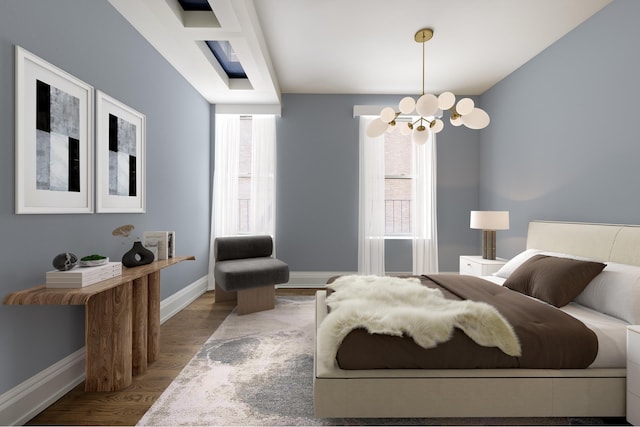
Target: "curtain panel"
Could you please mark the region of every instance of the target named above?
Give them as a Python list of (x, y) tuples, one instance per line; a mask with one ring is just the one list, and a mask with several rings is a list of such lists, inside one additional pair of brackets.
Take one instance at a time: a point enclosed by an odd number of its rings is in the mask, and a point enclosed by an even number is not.
[(366, 135), (366, 128), (375, 117), (361, 116), (360, 120), (359, 143), (359, 220), (358, 247), (358, 273), (368, 275), (385, 275), (385, 223), (384, 164), (384, 137), (371, 138)]

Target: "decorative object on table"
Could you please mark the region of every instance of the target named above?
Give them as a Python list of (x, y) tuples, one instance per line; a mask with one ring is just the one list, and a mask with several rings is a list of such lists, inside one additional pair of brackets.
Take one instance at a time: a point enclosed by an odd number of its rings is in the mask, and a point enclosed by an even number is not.
[(80, 267), (90, 267), (102, 265), (109, 261), (108, 257), (97, 254), (93, 254), (91, 255), (85, 256), (81, 258), (79, 263)]
[(100, 91), (96, 92), (96, 211), (109, 213), (118, 212), (145, 213), (145, 158), (146, 116)]
[(54, 270), (46, 273), (46, 288), (81, 288), (108, 279), (122, 275), (122, 262), (106, 262), (101, 265), (79, 268), (67, 271), (62, 271)]
[(175, 256), (175, 231), (145, 231), (143, 234), (143, 245), (146, 247), (157, 247), (157, 259), (160, 260), (172, 258)]
[(509, 230), (509, 211), (471, 211), (470, 216), (470, 228), (483, 230), (482, 241), (482, 259), (496, 260), (496, 230)]
[(122, 260), (122, 264), (126, 267), (134, 267), (148, 264), (154, 261), (154, 257), (153, 253), (148, 249), (144, 247), (140, 241), (136, 241), (131, 249), (123, 255)]
[(93, 212), (93, 103), (93, 87), (16, 45), (15, 51), (16, 71), (16, 113), (15, 148), (16, 152), (15, 181), (15, 214), (88, 213)]
[(464, 125), (471, 129), (482, 129), (489, 125), (490, 119), (489, 115), (482, 109), (475, 107), (474, 101), (470, 98), (463, 98), (456, 103), (455, 95), (451, 92), (445, 92), (437, 96), (433, 94), (425, 94), (425, 52), (425, 43), (431, 39), (434, 33), (432, 29), (426, 28), (416, 32), (414, 36), (415, 41), (422, 44), (422, 96), (416, 101), (411, 97), (405, 97), (399, 102), (398, 111), (391, 107), (386, 107), (381, 110), (380, 117), (372, 122), (367, 128), (367, 135), (372, 138), (380, 136), (386, 131), (392, 131), (398, 127), (404, 136), (411, 134), (413, 142), (417, 144), (424, 144), (432, 134), (440, 132), (444, 127), (444, 122), (440, 119), (443, 115), (443, 110), (448, 110), (450, 114), (450, 123), (454, 126)]
[(75, 254), (66, 252), (67, 253), (61, 253), (55, 256), (52, 262), (53, 267), (60, 271), (67, 271), (72, 269), (78, 265), (78, 258)]

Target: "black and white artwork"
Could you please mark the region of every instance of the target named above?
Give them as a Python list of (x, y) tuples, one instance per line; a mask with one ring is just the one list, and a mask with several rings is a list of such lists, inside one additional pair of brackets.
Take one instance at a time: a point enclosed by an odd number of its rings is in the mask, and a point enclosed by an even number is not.
[(129, 122), (112, 114), (109, 114), (109, 195), (128, 196), (135, 197), (137, 188), (136, 167), (137, 158), (136, 153), (136, 126)]
[(16, 47), (16, 213), (93, 213), (93, 88), (85, 83), (20, 47)]
[(36, 84), (36, 134), (37, 154), (36, 158), (37, 166), (37, 188), (43, 190), (80, 192), (80, 141), (79, 128), (80, 110), (79, 99), (63, 91), (37, 79)]
[(137, 111), (100, 91), (96, 93), (96, 116), (97, 142), (96, 146), (97, 198), (96, 212), (145, 212), (144, 183), (145, 116)]

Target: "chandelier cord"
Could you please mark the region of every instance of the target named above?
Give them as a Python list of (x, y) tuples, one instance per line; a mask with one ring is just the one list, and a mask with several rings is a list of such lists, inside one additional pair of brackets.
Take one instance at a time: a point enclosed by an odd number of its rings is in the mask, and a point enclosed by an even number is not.
[(425, 43), (423, 40), (422, 45), (422, 95), (426, 94), (425, 93)]

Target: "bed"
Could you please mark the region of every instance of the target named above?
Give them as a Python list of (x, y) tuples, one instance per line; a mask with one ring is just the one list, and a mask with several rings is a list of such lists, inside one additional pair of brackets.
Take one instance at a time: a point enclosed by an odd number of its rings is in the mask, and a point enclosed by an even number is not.
[[(573, 302), (562, 310), (581, 319), (581, 312), (588, 312), (594, 317), (584, 323), (599, 324), (601, 317), (619, 322), (617, 345), (604, 341), (607, 337), (597, 333), (601, 349), (615, 350), (616, 345), (621, 348), (622, 354), (607, 355), (599, 351), (595, 362), (585, 369), (489, 369), (340, 369), (336, 363), (329, 365), (320, 361), (318, 355), (324, 351), (317, 337), (317, 331), (327, 314), (327, 290), (316, 292), (316, 336), (314, 360), (314, 408), (316, 416), (326, 418), (462, 417), (550, 417), (583, 416), (617, 417), (625, 415), (626, 379), (624, 338), (619, 338), (628, 324), (640, 322), (634, 319), (621, 319), (598, 311), (619, 310), (620, 297), (630, 299), (624, 295), (605, 303), (616, 307), (592, 308)], [(598, 261), (611, 265), (640, 266), (640, 226), (537, 221), (529, 223), (525, 252), (534, 253), (542, 252)], [(598, 298), (600, 288), (582, 298), (581, 302), (589, 305), (588, 299)], [(492, 276), (484, 279), (500, 283), (501, 278)], [(634, 304), (626, 304), (636, 311)]]

